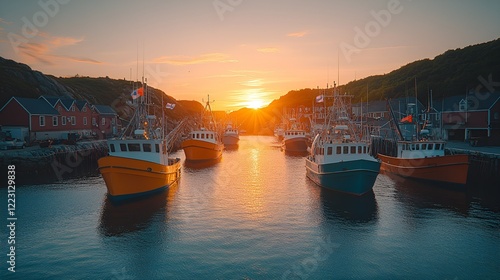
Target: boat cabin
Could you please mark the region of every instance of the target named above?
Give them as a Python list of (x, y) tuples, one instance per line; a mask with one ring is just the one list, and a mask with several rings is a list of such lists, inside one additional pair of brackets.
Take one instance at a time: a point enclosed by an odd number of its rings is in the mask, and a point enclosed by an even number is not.
[(397, 143), (398, 158), (425, 158), (430, 157), (445, 156), (445, 141), (420, 141), (416, 142), (410, 141), (401, 141)]
[(218, 140), (218, 136), (215, 132), (206, 130), (204, 129), (200, 129), (202, 130), (193, 131), (190, 133), (189, 138), (194, 140), (198, 140), (207, 142), (216, 143)]
[(163, 164), (167, 161), (167, 157), (166, 142), (159, 139), (108, 139), (107, 144), (108, 142), (109, 155), (112, 156), (135, 159), (144, 160), (158, 163)]
[(306, 137), (306, 132), (302, 130), (287, 130), (286, 132), (285, 130), (284, 137), (287, 138), (304, 137)]

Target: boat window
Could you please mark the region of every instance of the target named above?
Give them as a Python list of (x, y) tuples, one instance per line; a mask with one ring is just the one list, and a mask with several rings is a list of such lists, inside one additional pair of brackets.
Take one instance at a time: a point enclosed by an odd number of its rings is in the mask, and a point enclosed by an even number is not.
[(441, 150), (444, 150), (444, 144), (441, 144)]
[(415, 146), (416, 150), (419, 150), (420, 148), (420, 144), (416, 144)]
[(341, 154), (341, 148), (342, 147), (338, 146), (336, 148), (336, 154)]
[(120, 149), (122, 152), (126, 152), (127, 150), (126, 144), (122, 143), (120, 145)]
[(427, 148), (427, 144), (422, 144), (422, 150), (426, 150)]
[(350, 153), (351, 151), (351, 154), (356, 154), (356, 146), (351, 146), (350, 151), (351, 149)]
[[(201, 139), (205, 139), (205, 134), (202, 133), (201, 135)], [(207, 136), (207, 138), (208, 138), (208, 137)]]
[(141, 151), (140, 146), (140, 144), (130, 143), (128, 145), (128, 150), (131, 151)]
[(143, 145), (143, 151), (146, 152), (151, 152), (151, 144), (147, 143), (146, 143), (144, 144)]
[(327, 155), (332, 155), (333, 152), (333, 148), (331, 147), (327, 147)]
[(344, 146), (343, 149), (343, 154), (348, 154), (349, 150), (349, 147), (348, 146)]
[(363, 153), (366, 154), (367, 152), (367, 147), (365, 146), (363, 146)]
[(442, 144), (435, 144), (435, 150), (440, 150), (440, 145)]
[(114, 144), (110, 144), (109, 148), (110, 146), (110, 151), (113, 152), (115, 152), (115, 148)]
[(214, 135), (212, 134), (210, 134), (210, 139), (214, 139)]
[(197, 140), (198, 139), (200, 138), (199, 133), (196, 134), (196, 135)]
[(361, 154), (362, 152), (362, 146), (358, 146), (358, 154)]
[(434, 148), (434, 144), (428, 144), (428, 148), (429, 150), (433, 150)]
[(160, 144), (155, 144), (155, 149), (156, 153), (159, 153), (160, 152), (159, 145)]

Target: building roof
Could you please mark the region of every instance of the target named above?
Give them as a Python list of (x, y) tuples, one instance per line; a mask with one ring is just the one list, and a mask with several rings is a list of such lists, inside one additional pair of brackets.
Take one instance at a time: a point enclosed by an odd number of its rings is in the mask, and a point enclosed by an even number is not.
[(44, 95), (39, 97), (39, 99), (43, 99), (47, 101), (52, 107), (55, 107), (58, 101), (59, 103), (59, 100), (68, 112), (75, 101), (74, 99), (66, 97), (52, 96)]
[(105, 105), (93, 105), (93, 106), (98, 113), (104, 115), (117, 115), (116, 113), (111, 106)]
[(466, 98), (468, 104), (467, 111), (483, 110), (487, 110), (496, 103), (500, 101), (500, 92), (489, 93), (491, 92), (481, 93), (471, 92), (466, 95), (459, 95), (447, 97), (443, 99), (439, 100), (433, 102), (433, 107), (438, 111), (459, 111), (460, 102), (463, 100), (465, 102)]
[(88, 102), (84, 100), (76, 100), (75, 103), (76, 101), (76, 105), (80, 111), (81, 111), (86, 104), (88, 104)]
[(59, 115), (59, 112), (50, 105), (49, 103), (42, 99), (37, 99), (17, 97), (12, 97), (6, 104), (2, 109), (14, 100), (18, 102), (29, 114), (40, 115)]

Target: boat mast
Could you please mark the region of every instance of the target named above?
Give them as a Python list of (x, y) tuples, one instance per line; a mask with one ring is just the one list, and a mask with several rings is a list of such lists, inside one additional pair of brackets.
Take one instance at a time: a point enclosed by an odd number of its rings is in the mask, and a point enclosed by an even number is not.
[(417, 80), (415, 76), (415, 110), (416, 134), (416, 140), (419, 141), (419, 122), (418, 105), (418, 99), (417, 94), (418, 96), (417, 85)]

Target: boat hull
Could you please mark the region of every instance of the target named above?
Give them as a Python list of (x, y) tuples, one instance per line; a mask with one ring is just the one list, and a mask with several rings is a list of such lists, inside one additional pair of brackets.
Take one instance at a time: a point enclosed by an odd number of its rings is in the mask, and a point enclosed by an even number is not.
[(436, 182), (447, 183), (461, 185), (465, 185), (467, 181), (468, 167), (468, 155), (448, 155), (437, 157), (433, 157), (414, 159), (403, 159), (379, 154), (378, 158), (382, 160), (381, 171), (388, 172), (404, 177)]
[(184, 151), (186, 158), (186, 160), (193, 161), (215, 160), (221, 157), (224, 146), (223, 144), (212, 143), (204, 141), (196, 140), (192, 139), (188, 139), (183, 141), (181, 146)]
[(341, 162), (322, 164), (317, 164), (307, 159), (306, 162), (306, 176), (318, 185), (328, 189), (360, 196), (372, 190), (374, 184), (380, 169), (380, 163), (376, 161), (362, 160), (345, 161)]
[(283, 140), (283, 144), (282, 146), (284, 151), (287, 152), (307, 152), (308, 146), (308, 139), (305, 137), (295, 137), (297, 138), (285, 139)]
[(112, 156), (106, 156), (98, 160), (99, 171), (102, 175), (107, 187), (109, 197), (113, 199), (126, 199), (150, 194), (163, 191), (180, 178), (180, 158), (169, 159), (169, 165), (163, 165), (142, 160)]
[(233, 146), (238, 145), (239, 141), (239, 137), (236, 135), (224, 135), (223, 138), (223, 144), (225, 145), (229, 145)]

